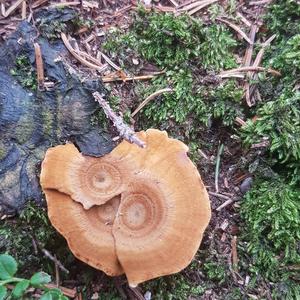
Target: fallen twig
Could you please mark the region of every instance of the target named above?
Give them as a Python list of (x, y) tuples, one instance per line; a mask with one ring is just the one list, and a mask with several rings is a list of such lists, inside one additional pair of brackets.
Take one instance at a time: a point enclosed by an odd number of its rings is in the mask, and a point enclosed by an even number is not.
[(224, 144), (221, 144), (218, 150), (217, 156), (216, 159), (215, 176), (215, 188), (217, 194), (219, 191), (218, 182), (220, 166), (221, 155), (222, 155), (224, 148)]
[(41, 244), (40, 246), (38, 242), (37, 245), (38, 245), (40, 249), (46, 257), (53, 261), (61, 270), (68, 274), (69, 274), (69, 271), (64, 267), (60, 261), (47, 250), (41, 247)]
[(243, 30), (236, 25), (228, 21), (221, 18), (216, 18), (216, 20), (220, 21), (226, 24), (238, 33), (250, 44), (252, 44), (252, 42), (249, 38), (243, 31)]
[(175, 0), (169, 0), (170, 4), (171, 3), (176, 7), (180, 6), (179, 5)]
[(126, 77), (117, 76), (113, 77), (109, 76), (102, 77), (102, 81), (105, 83), (119, 81), (127, 82), (125, 81), (143, 80), (148, 80), (153, 78), (157, 76), (165, 73), (165, 71), (161, 71), (163, 72), (157, 72), (150, 74), (146, 75), (142, 75)]
[(236, 271), (237, 271), (238, 260), (237, 247), (237, 236), (233, 236), (232, 240), (231, 241), (231, 248), (232, 262), (233, 270)]
[(145, 106), (153, 99), (158, 96), (164, 93), (169, 92), (173, 92), (173, 89), (169, 88), (165, 88), (157, 91), (147, 97), (135, 110), (131, 115), (133, 117)]
[(104, 65), (102, 66), (96, 65), (88, 61), (80, 56), (76, 50), (72, 47), (65, 34), (63, 33), (61, 33), (61, 37), (66, 47), (74, 57), (84, 65), (93, 69), (95, 69), (99, 71), (102, 71), (108, 66)]
[(65, 2), (53, 3), (49, 6), (52, 7), (56, 7), (71, 6), (76, 6), (81, 4), (81, 2), (79, 1), (67, 2), (67, 1)]
[(215, 210), (217, 211), (221, 211), (221, 210), (229, 205), (234, 202), (232, 199), (229, 199), (226, 201)]
[(231, 198), (227, 196), (222, 194), (209, 191), (208, 193), (213, 196), (214, 196), (224, 199), (229, 200), (233, 200)]
[(22, 8), (21, 12), (22, 20), (25, 20), (26, 18), (27, 5), (26, 1), (23, 1), (22, 4)]
[(273, 69), (269, 68), (260, 67), (256, 66), (250, 66), (246, 67), (241, 67), (234, 69), (223, 71), (217, 76), (221, 76), (223, 78), (224, 75), (234, 74), (238, 74), (240, 73), (252, 71), (255, 72), (267, 72), (272, 74), (276, 76), (281, 76), (281, 73)]
[(125, 123), (122, 118), (115, 113), (110, 107), (109, 105), (98, 92), (93, 92), (93, 96), (95, 99), (103, 109), (107, 117), (111, 120), (118, 131), (121, 137), (131, 143), (134, 143), (140, 147), (143, 148), (146, 146), (144, 141), (141, 140), (136, 136), (134, 131), (126, 124)]
[(34, 43), (35, 56), (37, 73), (38, 88), (41, 90), (45, 89), (44, 88), (44, 72), (43, 61), (42, 56), (41, 49), (38, 43)]
[(235, 120), (235, 122), (241, 126), (247, 125), (246, 124), (246, 122), (242, 119), (238, 117), (236, 117)]
[(101, 55), (106, 62), (116, 70), (118, 71), (122, 69), (121, 68), (115, 64), (115, 63), (111, 61), (109, 57), (104, 54), (105, 53), (100, 52), (101, 54)]
[(191, 10), (187, 13), (190, 15), (196, 14), (195, 13), (204, 8), (218, 1), (219, 0), (209, 0), (204, 2), (203, 0), (203, 4), (200, 5), (196, 7), (192, 10)]
[(9, 16), (12, 12), (18, 8), (18, 6), (25, 0), (18, 0), (13, 4), (6, 10), (4, 4), (5, 3), (1, 3), (1, 12), (4, 17), (5, 18)]
[(251, 22), (249, 21), (248, 20), (246, 17), (239, 12), (236, 13), (237, 15), (246, 26), (251, 27)]

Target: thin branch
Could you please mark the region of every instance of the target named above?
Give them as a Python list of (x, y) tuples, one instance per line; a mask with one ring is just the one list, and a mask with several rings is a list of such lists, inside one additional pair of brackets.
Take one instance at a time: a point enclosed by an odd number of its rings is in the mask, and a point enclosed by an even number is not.
[(41, 49), (38, 43), (34, 43), (35, 56), (37, 73), (38, 88), (41, 90), (45, 89), (44, 88), (44, 73), (43, 60), (42, 56)]
[(69, 272), (56, 257), (55, 257), (47, 250), (41, 247), (41, 244), (40, 246), (38, 242), (37, 245), (38, 245), (40, 249), (46, 257), (53, 261), (61, 270), (68, 274), (69, 274)]
[(165, 88), (157, 91), (147, 97), (135, 110), (131, 115), (133, 117), (145, 106), (153, 99), (158, 96), (164, 93), (169, 92), (173, 92), (173, 89), (169, 88)]
[(238, 262), (237, 245), (237, 236), (233, 236), (232, 240), (231, 241), (231, 248), (232, 262), (233, 270), (236, 271), (237, 269)]
[(143, 148), (146, 146), (145, 142), (141, 140), (136, 136), (134, 131), (126, 124), (125, 123), (122, 118), (115, 113), (110, 107), (109, 105), (98, 92), (93, 92), (93, 96), (95, 99), (103, 109), (107, 117), (111, 120), (118, 131), (121, 137), (131, 143), (134, 143), (140, 147)]
[(220, 166), (221, 156), (223, 152), (224, 148), (224, 144), (221, 144), (218, 150), (216, 161), (215, 174), (215, 189), (218, 194), (219, 191), (218, 182)]
[(221, 76), (231, 74), (245, 72), (253, 71), (260, 72), (267, 72), (272, 74), (276, 76), (281, 76), (281, 73), (275, 70), (274, 69), (255, 66), (250, 66), (246, 67), (241, 67), (234, 69), (223, 71), (218, 75)]
[(217, 211), (221, 211), (221, 210), (234, 202), (232, 199), (230, 199), (226, 201), (215, 210)]
[(1, 4), (1, 8), (2, 14), (5, 18), (9, 16), (12, 12), (18, 8), (18, 6), (25, 0), (19, 0), (17, 1), (6, 10), (4, 5), (3, 3), (3, 7)]
[(111, 61), (109, 57), (104, 54), (105, 53), (100, 52), (101, 54), (101, 55), (106, 62), (116, 70), (118, 71), (122, 69), (121, 68), (115, 64), (115, 63)]
[(165, 73), (165, 71), (160, 71), (162, 72), (156, 72), (151, 74), (145, 75), (132, 76), (128, 77), (118, 76), (113, 77), (109, 76), (102, 77), (102, 81), (105, 83), (113, 82), (117, 81), (121, 81), (126, 82), (126, 81), (143, 80), (148, 80), (153, 78), (157, 76)]
[(233, 200), (231, 198), (227, 196), (222, 194), (209, 191), (208, 193), (213, 196), (215, 196), (219, 198), (221, 198), (227, 200)]

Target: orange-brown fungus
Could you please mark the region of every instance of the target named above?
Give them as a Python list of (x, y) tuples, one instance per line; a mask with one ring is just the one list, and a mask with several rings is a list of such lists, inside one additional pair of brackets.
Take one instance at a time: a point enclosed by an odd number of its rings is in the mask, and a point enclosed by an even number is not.
[(149, 279), (178, 272), (187, 266), (194, 256), (201, 242), (203, 233), (210, 219), (210, 206), (207, 193), (196, 168), (187, 156), (188, 147), (181, 142), (168, 138), (167, 134), (158, 130), (151, 129), (137, 134), (146, 144), (146, 148), (142, 149), (123, 140), (110, 154), (100, 158), (82, 156), (72, 144), (58, 146), (48, 150), (42, 165), (41, 183), (47, 199), (49, 217), (53, 225), (67, 240), (71, 251), (80, 259), (112, 276), (125, 273), (130, 285), (134, 286)]

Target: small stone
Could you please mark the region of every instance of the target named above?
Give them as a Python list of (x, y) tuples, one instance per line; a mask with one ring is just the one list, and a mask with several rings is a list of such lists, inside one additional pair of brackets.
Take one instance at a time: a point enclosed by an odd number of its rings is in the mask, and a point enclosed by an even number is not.
[(135, 58), (133, 58), (132, 61), (134, 65), (138, 65), (139, 64), (139, 60)]
[(151, 300), (151, 292), (150, 291), (146, 291), (146, 293), (144, 295), (144, 299), (147, 300)]
[(247, 177), (242, 183), (240, 186), (240, 189), (243, 194), (250, 190), (252, 185), (253, 181), (252, 177)]

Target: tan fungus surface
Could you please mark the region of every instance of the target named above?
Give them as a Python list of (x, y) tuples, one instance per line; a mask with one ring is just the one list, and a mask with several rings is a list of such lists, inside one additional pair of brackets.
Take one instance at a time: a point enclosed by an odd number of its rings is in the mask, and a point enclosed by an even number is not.
[(94, 158), (82, 156), (73, 145), (58, 146), (48, 150), (42, 166), (41, 183), (46, 195), (51, 223), (66, 237), (72, 251), (78, 258), (110, 275), (120, 274), (124, 271), (131, 286), (135, 286), (144, 281), (157, 277), (178, 272), (188, 265), (199, 248), (203, 233), (210, 219), (210, 207), (208, 195), (196, 168), (187, 156), (188, 147), (179, 141), (168, 138), (167, 134), (158, 130), (150, 129), (137, 135), (146, 142), (147, 148), (143, 149), (124, 141), (109, 154), (101, 158)]

